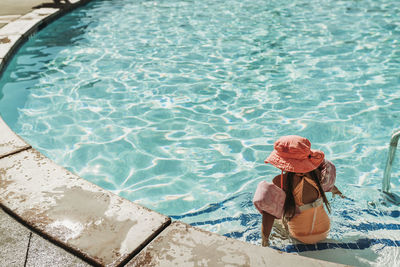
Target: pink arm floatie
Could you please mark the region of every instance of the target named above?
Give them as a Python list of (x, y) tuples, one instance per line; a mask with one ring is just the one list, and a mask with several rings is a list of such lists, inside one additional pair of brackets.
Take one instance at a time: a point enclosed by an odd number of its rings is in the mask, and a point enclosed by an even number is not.
[(278, 219), (282, 217), (283, 213), (286, 196), (285, 192), (274, 184), (265, 181), (261, 181), (258, 185), (255, 194), (253, 198), (253, 203), (257, 209), (260, 213), (263, 211), (268, 213), (274, 216)]
[(334, 164), (328, 160), (327, 161), (326, 158), (320, 166), (321, 174), (321, 178), (320, 182), (323, 190), (326, 192), (330, 192), (334, 186), (336, 178), (336, 169)]

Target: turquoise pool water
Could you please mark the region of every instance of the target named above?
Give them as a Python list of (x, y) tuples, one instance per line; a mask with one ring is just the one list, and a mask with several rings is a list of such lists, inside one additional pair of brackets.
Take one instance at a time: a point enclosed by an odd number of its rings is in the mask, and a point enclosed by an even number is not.
[[(307, 256), (361, 266), (392, 264), (400, 260), (400, 208), (382, 202), (380, 189), (390, 136), (400, 125), (400, 1), (263, 1), (259, 0), (243, 1), (140, 1), (126, 0), (122, 1), (95, 1), (63, 17), (32, 37), (21, 48), (4, 72), (0, 81), (0, 114), (13, 130), (51, 159), (88, 180), (133, 201), (201, 228), (246, 241), (260, 244), (260, 218), (251, 202), (253, 192), (261, 180), (270, 180), (280, 171), (262, 162), (272, 149), (274, 141), (281, 135), (296, 134), (309, 138), (316, 149), (321, 149), (337, 167), (337, 185), (349, 199), (332, 199), (332, 229), (328, 240), (317, 245), (305, 246), (278, 236), (271, 241), (274, 248)], [(397, 156), (393, 169), (392, 189), (399, 191), (400, 163)]]

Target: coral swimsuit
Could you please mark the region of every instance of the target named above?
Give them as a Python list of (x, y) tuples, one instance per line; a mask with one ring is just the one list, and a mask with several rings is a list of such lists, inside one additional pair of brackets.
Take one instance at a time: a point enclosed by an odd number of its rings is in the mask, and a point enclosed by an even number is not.
[[(327, 237), (330, 227), (330, 220), (324, 208), (322, 199), (317, 184), (313, 180), (309, 178), (304, 176), (301, 180), (296, 186), (293, 191), (293, 195), (295, 200), (296, 206), (300, 208), (301, 212), (293, 217), (288, 223), (289, 231), (292, 236), (300, 241), (304, 243), (309, 244), (315, 243), (324, 239)], [(305, 180), (312, 186), (317, 189), (319, 196), (317, 200), (312, 203), (304, 205), (302, 199), (304, 182)]]

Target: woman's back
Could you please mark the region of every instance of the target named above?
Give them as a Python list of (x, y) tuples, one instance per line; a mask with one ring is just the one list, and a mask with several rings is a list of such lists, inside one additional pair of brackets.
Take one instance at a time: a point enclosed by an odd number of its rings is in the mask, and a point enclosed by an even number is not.
[[(321, 198), (321, 194), (315, 181), (313, 181), (309, 174), (302, 175), (296, 174), (294, 177), (293, 195), (297, 208), (301, 209), (303, 207), (299, 214), (295, 215), (288, 223), (289, 231), (293, 237), (305, 243), (314, 243), (326, 238), (330, 228), (330, 220), (323, 206), (323, 202)], [(314, 207), (310, 205), (312, 203)]]

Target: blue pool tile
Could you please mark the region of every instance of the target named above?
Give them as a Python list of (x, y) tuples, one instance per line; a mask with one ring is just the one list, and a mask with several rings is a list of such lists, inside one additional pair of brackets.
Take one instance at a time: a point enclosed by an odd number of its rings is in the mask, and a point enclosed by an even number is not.
[(346, 249), (350, 249), (347, 243), (338, 243), (338, 246), (341, 248)]
[(329, 248), (327, 243), (319, 243), (315, 244), (317, 245), (317, 250), (324, 250)]
[(389, 239), (382, 239), (381, 238), (380, 243), (387, 245), (385, 246), (396, 246), (395, 242), (393, 240)]
[(357, 250), (355, 249), (360, 249), (358, 245), (356, 244), (358, 243), (349, 243), (347, 244), (350, 249), (352, 249)]
[(391, 217), (398, 218), (400, 215), (400, 211), (396, 210), (392, 211), (390, 215)]
[(252, 233), (247, 236), (246, 237), (246, 241), (248, 242), (252, 242), (259, 241), (261, 238), (260, 234), (258, 232), (256, 233)]
[(288, 252), (300, 253), (298, 252), (300, 252), (297, 246), (295, 245), (289, 245), (291, 246), (287, 246), (289, 247)]
[(285, 247), (284, 251), (288, 253), (296, 253), (301, 252), (297, 247), (297, 245), (289, 245)]
[(336, 243), (328, 243), (327, 245), (329, 249), (333, 249), (340, 248), (340, 246)]
[(310, 251), (310, 249), (308, 245), (304, 244), (297, 244), (296, 246), (299, 252)]
[(382, 244), (386, 246), (396, 247), (400, 247), (400, 240), (382, 239), (376, 239), (362, 238), (355, 242), (347, 243), (329, 243), (323, 242), (315, 244), (296, 244), (288, 245), (283, 248), (281, 247), (271, 246), (271, 248), (289, 253), (299, 253), (309, 251), (315, 251), (331, 249), (336, 249), (338, 248), (350, 250), (361, 250), (366, 249), (370, 247), (375, 244)]
[(372, 243), (372, 240), (370, 239), (364, 238), (366, 239), (361, 239), (357, 240), (357, 244), (360, 250), (361, 249), (365, 249), (370, 247)]

